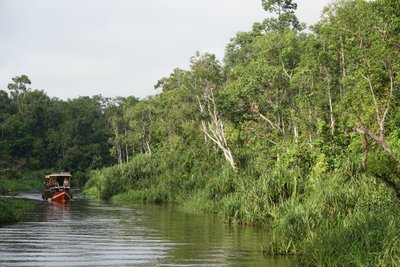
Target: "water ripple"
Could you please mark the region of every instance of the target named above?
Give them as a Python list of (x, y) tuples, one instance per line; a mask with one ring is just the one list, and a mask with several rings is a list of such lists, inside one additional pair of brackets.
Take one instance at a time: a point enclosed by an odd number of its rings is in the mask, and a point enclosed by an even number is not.
[(0, 266), (183, 266), (291, 266), (292, 262), (285, 259), (274, 259), (263, 257), (260, 251), (260, 232), (249, 229), (232, 228), (223, 224), (212, 217), (187, 214), (167, 206), (143, 205), (134, 208), (118, 207), (98, 202), (79, 199), (66, 205), (39, 202), (34, 194), (28, 195), (37, 205), (37, 210), (26, 217), (28, 221), (0, 228)]

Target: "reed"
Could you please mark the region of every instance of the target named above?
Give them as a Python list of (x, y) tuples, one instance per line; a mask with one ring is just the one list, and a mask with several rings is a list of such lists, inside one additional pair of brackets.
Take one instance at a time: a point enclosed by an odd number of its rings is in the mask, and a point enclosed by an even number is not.
[[(303, 265), (319, 266), (323, 265), (334, 266), (399, 266), (399, 248), (400, 224), (398, 219), (400, 215), (400, 208), (393, 195), (385, 186), (379, 183), (372, 177), (354, 171), (350, 172), (327, 173), (322, 177), (309, 177), (303, 193), (297, 201), (288, 201), (274, 208), (274, 212), (277, 216), (273, 223), (274, 234), (271, 242), (264, 247), (264, 253), (273, 255), (282, 254), (297, 254), (300, 261)], [(349, 170), (354, 169), (350, 163), (342, 168)]]
[(327, 221), (322, 224), (314, 233), (306, 238), (302, 245), (302, 253), (301, 260), (304, 264), (317, 266), (325, 264), (331, 266), (341, 266), (345, 264), (353, 266), (399, 266), (400, 244), (400, 224), (398, 219), (400, 214), (400, 210), (397, 205), (386, 210), (375, 209), (369, 210), (362, 208), (357, 210), (350, 215), (346, 216), (341, 220)]

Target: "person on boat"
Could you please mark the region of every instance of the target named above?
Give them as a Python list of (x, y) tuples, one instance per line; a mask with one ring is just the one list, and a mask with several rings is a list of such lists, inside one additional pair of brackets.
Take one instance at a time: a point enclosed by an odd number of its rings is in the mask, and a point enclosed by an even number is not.
[(52, 187), (56, 187), (56, 182), (54, 178), (51, 178), (50, 185)]
[(48, 180), (48, 178), (45, 182), (45, 187), (46, 189), (50, 189), (51, 187), (51, 181)]
[(54, 177), (53, 179), (52, 177), (51, 182), (51, 187), (52, 191), (59, 191), (59, 184)]
[(66, 177), (65, 176), (63, 184), (64, 188), (69, 187), (69, 179)]

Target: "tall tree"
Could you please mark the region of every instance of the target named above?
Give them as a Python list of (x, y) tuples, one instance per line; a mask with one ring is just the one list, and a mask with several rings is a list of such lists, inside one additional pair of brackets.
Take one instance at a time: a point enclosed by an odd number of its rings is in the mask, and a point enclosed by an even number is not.
[(268, 12), (275, 14), (278, 17), (266, 20), (268, 23), (270, 29), (275, 29), (282, 30), (290, 26), (294, 29), (299, 30), (303, 28), (303, 25), (300, 24), (295, 14), (294, 13), (297, 8), (297, 4), (291, 0), (262, 0), (262, 5), (264, 9)]
[(26, 75), (20, 75), (22, 76), (17, 76), (13, 78), (12, 79), (13, 83), (9, 83), (7, 87), (10, 91), (11, 96), (18, 109), (18, 113), (20, 114), (24, 121), (26, 121), (27, 106), (26, 99), (27, 94), (30, 90), (31, 89), (26, 87), (32, 83)]

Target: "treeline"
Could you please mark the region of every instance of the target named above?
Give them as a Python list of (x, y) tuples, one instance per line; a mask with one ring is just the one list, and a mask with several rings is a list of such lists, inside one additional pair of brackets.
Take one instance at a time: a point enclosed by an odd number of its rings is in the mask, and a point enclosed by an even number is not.
[(44, 171), (72, 171), (77, 179), (83, 179), (88, 171), (116, 163), (116, 157), (109, 151), (112, 149), (111, 138), (113, 136), (112, 127), (109, 122), (110, 118), (114, 113), (114, 106), (123, 101), (133, 104), (137, 101), (134, 97), (109, 99), (100, 96), (82, 97), (66, 100), (48, 97), (43, 90), (34, 90), (29, 87), (31, 82), (25, 74), (13, 78), (7, 89), (0, 92), (0, 177), (13, 179), (25, 176), (32, 172), (40, 173), (41, 178)]
[(337, 1), (326, 7), (321, 20), (307, 31), (294, 15), (296, 4), (292, 1), (262, 0), (263, 8), (275, 16), (253, 25), (252, 31), (238, 33), (227, 45), (223, 63), (219, 62), (214, 55), (197, 53), (190, 61), (190, 70), (176, 69), (170, 75), (159, 80), (155, 87), (161, 89), (162, 93), (140, 101), (135, 105), (120, 105), (118, 114), (111, 119), (114, 131), (113, 148), (120, 164), (93, 172), (87, 186), (87, 193), (106, 199), (130, 201), (181, 202), (187, 208), (215, 212), (231, 223), (252, 224), (268, 224), (274, 231), (274, 238), (264, 249), (265, 254), (296, 254), (303, 264), (319, 265), (392, 266), (399, 265), (400, 243), (399, 207), (400, 191), (399, 167), (400, 145), (400, 2), (388, 0), (365, 1), (359, 0)]
[(364, 171), (374, 175), (390, 188), (396, 196), (400, 199), (400, 188), (397, 175), (400, 151), (399, 119), (399, 32), (398, 3), (391, 1), (337, 1), (325, 8), (321, 21), (311, 27), (312, 33), (305, 33), (303, 24), (299, 23), (294, 15), (296, 4), (291, 1), (262, 0), (264, 9), (279, 16), (254, 24), (251, 31), (238, 33), (227, 46), (223, 64), (218, 61), (214, 55), (197, 53), (190, 61), (190, 70), (176, 69), (170, 75), (159, 80), (155, 87), (162, 90), (161, 94), (142, 100), (134, 105), (121, 100), (107, 120), (112, 132), (112, 150), (119, 163), (129, 163), (133, 157), (155, 156), (167, 153), (181, 157), (174, 160), (169, 157), (164, 167), (170, 170), (187, 161), (189, 165), (182, 169), (183, 173), (193, 174), (193, 167), (207, 159), (207, 169), (229, 167), (235, 174), (251, 169), (256, 177), (267, 173), (279, 162), (296, 159), (291, 168), (308, 174), (312, 170), (320, 174), (336, 171), (342, 167), (341, 161), (347, 157), (359, 163)]

